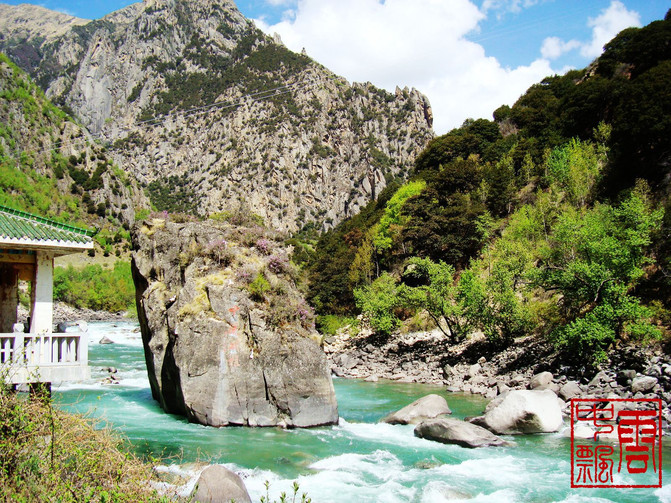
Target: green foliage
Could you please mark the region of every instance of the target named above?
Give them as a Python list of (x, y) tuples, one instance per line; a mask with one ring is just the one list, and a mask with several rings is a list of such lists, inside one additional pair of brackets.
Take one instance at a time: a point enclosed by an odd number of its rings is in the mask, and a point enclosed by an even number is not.
[(398, 326), (400, 322), (394, 311), (400, 304), (400, 299), (398, 293), (398, 288), (395, 280), (391, 275), (384, 273), (371, 284), (354, 290), (354, 296), (356, 300), (356, 305), (368, 319), (371, 326), (377, 334), (384, 335), (388, 335)]
[(386, 204), (384, 213), (381, 218), (377, 227), (377, 231), (373, 239), (373, 243), (378, 250), (386, 250), (391, 248), (395, 237), (397, 237), (398, 232), (408, 220), (408, 216), (400, 214), (403, 206), (409, 198), (419, 195), (423, 191), (427, 183), (423, 180), (417, 180), (401, 186)]
[(345, 316), (331, 315), (319, 315), (316, 320), (316, 329), (322, 334), (328, 336), (332, 336), (336, 335), (337, 331), (348, 326), (352, 327), (356, 330), (359, 324), (357, 318)]
[(4, 376), (0, 376), (0, 500), (4, 501), (119, 502), (168, 502), (167, 498), (158, 496), (147, 483), (152, 479), (152, 467), (143, 463), (128, 450), (129, 446), (107, 429), (100, 429), (89, 420), (80, 416), (67, 414), (54, 408), (50, 399), (43, 395), (29, 399), (9, 390), (4, 383)]
[(578, 207), (584, 207), (594, 199), (594, 190), (599, 180), (602, 167), (605, 163), (605, 152), (598, 152), (595, 146), (590, 142), (584, 142), (574, 139), (564, 146), (553, 150), (547, 162), (548, 181), (556, 186), (565, 193), (569, 203)]
[(173, 213), (177, 213), (198, 214), (199, 203), (202, 196), (196, 193), (190, 188), (188, 175), (184, 174), (180, 176), (172, 175), (164, 179), (163, 178), (152, 181), (147, 187), (148, 194), (152, 204), (158, 211), (167, 211)]
[[(420, 310), (425, 310), (444, 334), (456, 341), (464, 338), (472, 328), (464, 316), (463, 308), (454, 277), (454, 268), (442, 262), (435, 263), (428, 259), (415, 257), (410, 259), (403, 275), (404, 284), (401, 288), (399, 294), (404, 306)], [(443, 328), (443, 323), (447, 329)]]
[(66, 303), (75, 307), (112, 312), (127, 311), (135, 311), (135, 291), (129, 263), (117, 261), (112, 269), (106, 269), (99, 265), (89, 265), (81, 269), (76, 269), (71, 266), (64, 268), (56, 268), (54, 272), (54, 299)]
[(644, 253), (651, 243), (652, 232), (660, 226), (663, 213), (652, 208), (646, 188), (641, 184), (617, 207), (600, 204), (589, 210), (567, 209), (559, 217), (542, 255), (536, 283), (547, 290), (557, 291), (561, 296), (560, 304), (565, 325), (556, 329), (554, 335), (559, 344), (599, 360), (604, 358), (605, 352), (612, 343), (624, 337), (641, 338), (659, 334), (646, 320), (651, 315), (629, 291), (644, 274), (644, 266), (650, 262)]
[(483, 243), (482, 226), (478, 223), (485, 215), (486, 209), (478, 192), (482, 179), (482, 168), (476, 157), (465, 159), (459, 159), (450, 162), (436, 171), (424, 172), (423, 176), (427, 181), (426, 189), (406, 202), (401, 212), (408, 220), (401, 233), (403, 242), (407, 247), (408, 253), (429, 258), (435, 261), (442, 260), (456, 267), (463, 267), (478, 251)]
[[(380, 195), (377, 200), (370, 203), (356, 216), (344, 221), (331, 231), (323, 234), (318, 240), (313, 257), (308, 267), (309, 289), (307, 298), (318, 314), (353, 314), (356, 310), (353, 289), (366, 280), (375, 277), (379, 268), (372, 244), (369, 229), (375, 225), (381, 217), (387, 202), (399, 185), (391, 183)], [(366, 255), (365, 250), (360, 253), (359, 265), (352, 264), (361, 246), (368, 247), (370, 254)]]
[(263, 273), (261, 271), (255, 278), (247, 287), (252, 299), (258, 302), (262, 302), (266, 299), (266, 295), (271, 288), (270, 284)]

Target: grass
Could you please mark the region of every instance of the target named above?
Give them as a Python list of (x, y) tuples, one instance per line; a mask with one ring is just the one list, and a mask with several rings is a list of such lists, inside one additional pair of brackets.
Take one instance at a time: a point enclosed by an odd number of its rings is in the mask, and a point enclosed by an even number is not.
[(10, 390), (0, 377), (0, 501), (119, 502), (166, 502), (172, 500), (158, 494), (150, 485), (153, 475), (152, 465), (144, 462), (130, 452), (129, 445), (108, 428), (96, 429), (96, 425), (92, 420), (82, 416), (69, 414), (54, 408), (50, 399), (42, 395), (28, 398)]

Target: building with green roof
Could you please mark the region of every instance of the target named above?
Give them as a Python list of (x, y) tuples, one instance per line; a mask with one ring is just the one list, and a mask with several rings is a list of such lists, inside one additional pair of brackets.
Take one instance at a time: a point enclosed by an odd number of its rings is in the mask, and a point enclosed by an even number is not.
[[(13, 383), (49, 382), (86, 379), (90, 374), (88, 367), (88, 341), (85, 333), (79, 334), (75, 333), (59, 334), (53, 333), (53, 273), (55, 257), (94, 249), (93, 232), (0, 205), (0, 368), (6, 381)], [(18, 302), (19, 284), (22, 280), (30, 284), (30, 313), (28, 319), (19, 324), (18, 315)]]

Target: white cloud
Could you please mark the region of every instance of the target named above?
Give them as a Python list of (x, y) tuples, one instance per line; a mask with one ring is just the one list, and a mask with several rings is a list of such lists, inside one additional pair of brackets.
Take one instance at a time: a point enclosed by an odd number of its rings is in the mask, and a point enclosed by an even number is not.
[(295, 4), (295, 0), (265, 0), (269, 5), (276, 6), (285, 6)]
[(590, 18), (588, 24), (592, 29), (592, 40), (582, 46), (581, 51), (582, 55), (589, 58), (595, 58), (602, 54), (603, 46), (607, 43), (618, 33), (623, 29), (634, 26), (641, 26), (640, 15), (636, 12), (627, 10), (625, 6), (618, 0), (613, 0), (608, 8), (602, 11), (600, 15), (594, 19)]
[(577, 40), (573, 40), (566, 42), (563, 41), (557, 37), (548, 37), (543, 42), (541, 49), (541, 53), (543, 58), (551, 60), (557, 59), (564, 54), (580, 47), (581, 43)]
[(538, 3), (538, 0), (484, 0), (482, 7), (483, 12), (487, 12), (490, 10), (503, 11), (507, 11), (515, 13), (521, 12), (522, 8), (528, 8)]
[[(514, 69), (503, 68), (495, 58), (487, 57), (482, 46), (465, 39), (465, 35), (477, 29), (485, 14), (468, 0), (299, 0), (294, 15), (271, 27), (261, 21), (257, 25), (269, 34), (279, 33), (284, 43), (295, 52), (305, 48), (310, 56), (338, 74), (352, 81), (369, 81), (392, 92), (396, 85), (414, 87), (428, 96), (434, 110), (436, 133), (441, 134), (461, 124), (465, 118), (491, 117), (491, 112), (503, 103), (511, 104), (532, 84), (554, 72), (545, 58)], [(523, 5), (531, 0), (516, 1)]]

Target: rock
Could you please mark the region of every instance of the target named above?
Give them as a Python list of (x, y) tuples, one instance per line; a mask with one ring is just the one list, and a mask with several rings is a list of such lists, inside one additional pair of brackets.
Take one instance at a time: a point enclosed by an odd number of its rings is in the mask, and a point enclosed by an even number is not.
[(361, 364), (361, 360), (358, 358), (349, 354), (340, 354), (339, 357), (339, 366), (346, 370), (350, 370), (356, 367)]
[(103, 336), (99, 341), (98, 343), (104, 345), (110, 344), (114, 344), (114, 341), (105, 336)]
[(468, 374), (471, 378), (475, 376), (480, 373), (482, 366), (478, 363), (471, 365), (468, 370)]
[(643, 376), (634, 378), (631, 384), (631, 389), (634, 394), (639, 393), (637, 392), (645, 393), (653, 389), (658, 383), (658, 379), (654, 377), (650, 376)]
[(371, 375), (365, 378), (366, 383), (367, 382), (378, 382), (379, 379), (377, 375)]
[(452, 367), (448, 364), (445, 364), (442, 368), (444, 377), (446, 378), (450, 378), (453, 374), (454, 376), (454, 371)]
[(203, 503), (229, 503), (234, 500), (237, 503), (251, 503), (251, 499), (241, 478), (235, 473), (220, 465), (212, 465), (203, 470), (191, 495), (192, 501)]
[(387, 416), (379, 421), (390, 424), (417, 424), (427, 419), (432, 419), (442, 415), (451, 414), (451, 411), (445, 399), (441, 396), (435, 394), (431, 394), (417, 400), (409, 405)]
[(469, 448), (474, 448), (490, 446), (501, 446), (509, 444), (506, 441), (495, 435), (486, 429), (468, 422), (449, 418), (439, 418), (426, 420), (417, 425), (414, 430), (414, 436), (447, 444), (454, 444)]
[(589, 382), (588, 387), (599, 387), (612, 381), (612, 378), (604, 371), (600, 371), (595, 375), (593, 379)]
[[(306, 427), (338, 423), (337, 404), (327, 358), (317, 342), (319, 338), (307, 313), (305, 323), (297, 315), (305, 304), (289, 277), (278, 268), (276, 274), (266, 267), (267, 258), (249, 247), (231, 245), (227, 250), (239, 271), (223, 267), (207, 251), (211, 243), (228, 243), (251, 231), (243, 228), (195, 222), (177, 223), (156, 219), (133, 229), (132, 273), (136, 288), (139, 320), (152, 395), (166, 412), (183, 415), (193, 422), (214, 426), (228, 425)], [(253, 295), (248, 287), (249, 278), (263, 278), (283, 292), (276, 295), (273, 308), (263, 294)], [(283, 253), (278, 243), (274, 253)]]
[(560, 398), (566, 401), (570, 400), (571, 398), (575, 398), (580, 396), (582, 392), (580, 385), (575, 381), (567, 381), (560, 389), (558, 394)]
[(478, 364), (483, 365), (487, 362), (486, 358), (483, 356), (479, 358), (477, 362)]
[(495, 399), (496, 404), (487, 410), (484, 415), (475, 422), (498, 434), (517, 434), (557, 432), (562, 424), (562, 413), (555, 393), (549, 390), (513, 390)]
[(537, 389), (541, 390), (546, 389), (552, 384), (553, 380), (553, 373), (545, 371), (547, 372), (542, 372), (533, 376), (529, 384), (529, 389)]
[(497, 391), (499, 395), (507, 392), (510, 391), (510, 387), (504, 383), (502, 382), (497, 382)]
[(626, 369), (618, 372), (616, 378), (617, 382), (622, 386), (628, 386), (631, 382), (636, 376), (636, 371), (631, 369)]
[(111, 374), (116, 374), (117, 372), (118, 371), (116, 367), (108, 367), (104, 369), (104, 370)]

